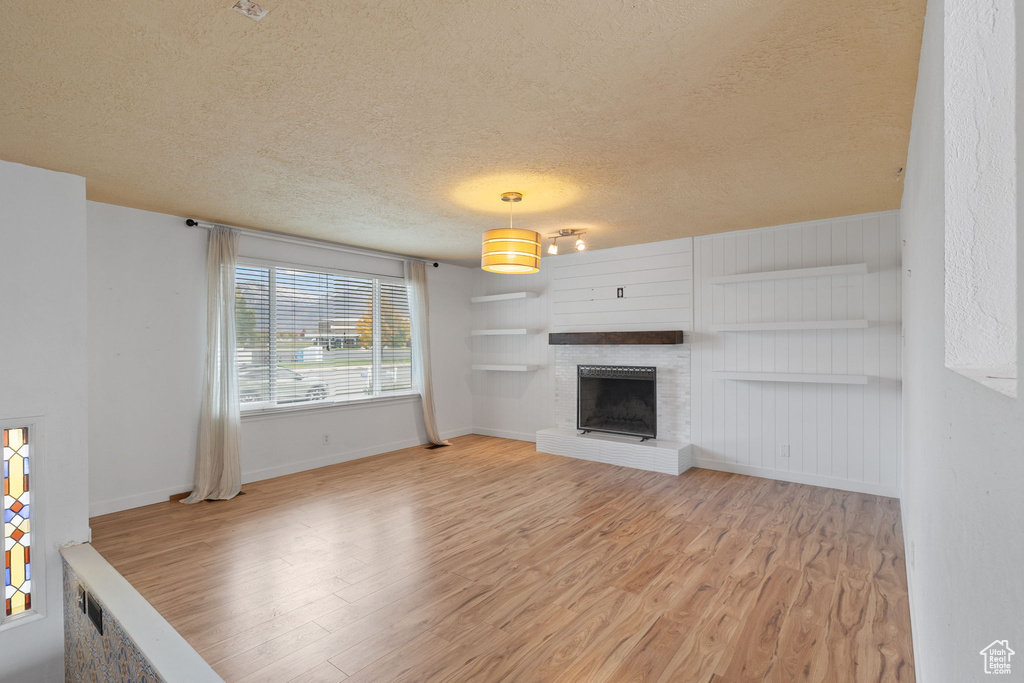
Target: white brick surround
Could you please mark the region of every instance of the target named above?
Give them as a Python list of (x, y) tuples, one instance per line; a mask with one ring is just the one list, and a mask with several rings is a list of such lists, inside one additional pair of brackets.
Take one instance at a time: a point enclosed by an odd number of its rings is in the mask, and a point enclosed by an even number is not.
[(657, 367), (657, 440), (690, 444), (690, 350), (688, 345), (602, 345), (598, 346), (555, 346), (555, 365), (554, 400), (556, 427), (573, 429), (576, 425), (577, 369), (578, 364), (652, 366)]

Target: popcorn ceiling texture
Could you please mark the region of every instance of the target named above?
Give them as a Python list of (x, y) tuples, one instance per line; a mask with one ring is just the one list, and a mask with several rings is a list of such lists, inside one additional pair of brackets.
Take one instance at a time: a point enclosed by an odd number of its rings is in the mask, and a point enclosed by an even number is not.
[[(258, 23), (231, 9), (232, 0), (104, 3), (6, 2), (0, 24), (0, 159), (84, 175), (91, 200), (327, 239), (410, 254), (457, 259), (478, 258), (481, 232), (504, 224), (503, 190), (524, 191), (522, 227), (548, 232), (560, 227), (587, 227), (591, 249), (896, 208), (903, 190), (896, 173), (905, 163), (924, 9), (924, 0), (654, 2), (650, 0), (556, 0), (541, 3), (267, 0), (268, 15)], [(539, 193), (553, 184), (561, 188), (551, 210), (529, 212), (532, 187)], [(455, 190), (474, 187), (468, 198)]]
[(655, 366), (657, 370), (657, 437), (659, 441), (690, 444), (690, 398), (691, 394), (690, 347), (685, 345), (660, 345), (556, 346), (555, 351), (555, 383), (554, 398), (556, 426), (566, 428), (576, 428), (577, 384), (577, 364), (636, 366)]

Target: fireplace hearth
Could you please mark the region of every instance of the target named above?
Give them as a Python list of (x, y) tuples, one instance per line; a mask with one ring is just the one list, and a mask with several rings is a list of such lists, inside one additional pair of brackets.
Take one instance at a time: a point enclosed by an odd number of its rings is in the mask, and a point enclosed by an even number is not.
[(598, 432), (640, 437), (642, 441), (657, 437), (656, 367), (585, 365), (577, 365), (578, 384), (577, 399), (577, 428), (585, 433)]

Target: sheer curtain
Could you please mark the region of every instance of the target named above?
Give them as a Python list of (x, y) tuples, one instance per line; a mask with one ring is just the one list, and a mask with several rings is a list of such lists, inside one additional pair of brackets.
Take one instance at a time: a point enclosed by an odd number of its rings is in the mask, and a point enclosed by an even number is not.
[(423, 417), (428, 440), (434, 445), (451, 445), (448, 441), (442, 439), (439, 432), (434, 411), (429, 342), (429, 306), (427, 290), (426, 271), (424, 261), (405, 261), (405, 274), (408, 293), (412, 327), (412, 364), (417, 386), (421, 396)]
[(211, 499), (231, 499), (240, 492), (241, 472), (239, 448), (240, 418), (238, 382), (236, 362), (235, 309), (235, 272), (237, 261), (237, 235), (234, 230), (216, 225), (209, 233), (207, 264), (207, 349), (203, 396), (196, 456), (194, 490), (184, 503), (194, 503)]

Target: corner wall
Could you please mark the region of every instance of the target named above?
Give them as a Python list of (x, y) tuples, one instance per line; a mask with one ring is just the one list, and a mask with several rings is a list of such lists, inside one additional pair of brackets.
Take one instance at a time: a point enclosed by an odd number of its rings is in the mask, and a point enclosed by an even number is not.
[[(903, 269), (904, 331), (904, 450), (902, 507), (916, 666), (920, 681), (966, 681), (983, 679), (981, 649), (996, 639), (1006, 639), (1019, 654), (1024, 643), (1024, 586), (1019, 571), (1024, 562), (1024, 495), (1020, 494), (1024, 478), (1024, 405), (944, 367), (944, 202), (944, 183), (943, 0), (930, 0), (928, 4), (900, 222), (905, 240)], [(1014, 661), (1013, 669), (1024, 668), (1024, 661)]]
[[(899, 290), (900, 255), (898, 214), (890, 211), (697, 237), (694, 241), (695, 324), (693, 338), (693, 437), (695, 465), (738, 473), (889, 496), (899, 496), (900, 431)], [(721, 276), (866, 263), (867, 273), (818, 276), (714, 284), (713, 279)], [(722, 380), (715, 372), (866, 375), (866, 384)], [(857, 321), (867, 328), (841, 329), (722, 330), (719, 326)]]
[[(671, 435), (693, 444), (696, 466), (888, 496), (898, 496), (900, 467), (899, 215), (889, 211), (555, 256), (543, 258), (541, 272), (530, 276), (498, 275), (476, 270), (474, 295), (487, 295), (526, 290), (538, 293), (536, 298), (473, 304), (474, 329), (527, 328), (537, 333), (524, 336), (473, 336), (474, 363), (540, 365), (532, 372), (474, 371), (474, 432), (531, 441), (537, 429), (574, 425), (575, 387), (571, 369), (563, 368), (560, 382), (556, 366), (578, 363), (570, 349), (607, 354), (608, 347), (547, 347), (547, 332), (682, 329), (687, 342), (672, 351), (682, 385), (676, 402), (680, 427)], [(716, 276), (866, 262), (868, 273), (712, 285)], [(791, 373), (868, 375), (866, 385), (722, 380), (712, 373), (731, 370)], [(869, 319), (867, 329), (713, 331), (717, 324), (828, 321)], [(639, 364), (643, 347), (636, 347), (624, 357)], [(790, 446), (790, 458), (778, 455), (781, 444)]]
[[(90, 442), (94, 456), (90, 463), (90, 516), (98, 515), (167, 500), (167, 496), (191, 489), (205, 350), (206, 230), (186, 228), (182, 218), (88, 201), (88, 249), (91, 260), (89, 302)], [(248, 416), (242, 419), (242, 451), (243, 483), (378, 454), (426, 442), (418, 396), (379, 402), (335, 406), (299, 412)], [(449, 437), (471, 432), (472, 401), (469, 385), (469, 293), (472, 275), (469, 269), (444, 264), (428, 270), (436, 412), (442, 434)], [(245, 234), (240, 243), (240, 255), (302, 264), (396, 275), (402, 271), (399, 262), (294, 244), (276, 242)], [(323, 445), (324, 434), (330, 434), (330, 445)]]
[(88, 541), (88, 494), (86, 308), (87, 259), (86, 254), (85, 182), (81, 177), (0, 161), (0, 300), (3, 312), (0, 316), (0, 419), (40, 417), (31, 463), (33, 591), (34, 603), (45, 610), (45, 617), (29, 616), (0, 630), (0, 681), (63, 681), (63, 632), (61, 559), (57, 549), (69, 543)]

